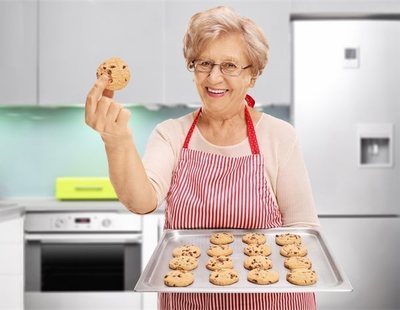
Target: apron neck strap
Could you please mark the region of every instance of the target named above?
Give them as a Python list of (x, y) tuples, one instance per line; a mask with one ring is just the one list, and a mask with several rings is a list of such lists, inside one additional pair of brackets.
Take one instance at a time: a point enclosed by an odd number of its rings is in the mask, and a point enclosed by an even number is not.
[[(251, 150), (253, 155), (258, 154), (260, 154), (259, 147), (255, 131), (254, 125), (249, 112), (247, 106), (245, 106), (245, 119), (247, 127), (247, 133)], [(183, 147), (187, 149), (192, 135), (197, 123), (201, 113), (201, 108), (200, 108), (196, 115), (188, 132), (184, 142)]]

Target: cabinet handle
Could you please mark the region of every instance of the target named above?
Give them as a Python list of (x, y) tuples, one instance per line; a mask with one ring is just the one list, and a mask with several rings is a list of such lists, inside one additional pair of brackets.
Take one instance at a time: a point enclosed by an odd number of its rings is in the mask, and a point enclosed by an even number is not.
[(76, 186), (73, 188), (77, 191), (102, 191), (103, 189), (103, 187), (99, 186)]
[(140, 233), (128, 234), (88, 234), (71, 233), (65, 234), (50, 233), (44, 234), (25, 234), (25, 240), (28, 242), (36, 242), (57, 244), (80, 243), (112, 243), (131, 244), (142, 243), (142, 236)]

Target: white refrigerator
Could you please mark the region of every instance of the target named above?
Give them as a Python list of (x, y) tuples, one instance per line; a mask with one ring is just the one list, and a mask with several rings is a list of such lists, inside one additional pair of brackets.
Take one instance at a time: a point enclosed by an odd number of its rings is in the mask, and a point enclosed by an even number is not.
[(318, 309), (400, 309), (400, 89), (400, 20), (390, 19), (305, 19), (292, 21), (293, 47), (293, 121), (297, 131), (312, 184), (317, 210), (320, 217), (322, 229), (335, 256), (345, 271), (355, 291), (349, 293), (317, 293)]

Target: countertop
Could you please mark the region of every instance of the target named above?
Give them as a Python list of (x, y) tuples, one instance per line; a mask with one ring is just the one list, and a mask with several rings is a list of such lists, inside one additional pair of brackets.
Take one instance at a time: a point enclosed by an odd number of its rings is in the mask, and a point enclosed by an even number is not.
[[(16, 198), (0, 200), (0, 222), (12, 218), (19, 217), (26, 212), (40, 212), (57, 211), (61, 212), (70, 211), (113, 211), (130, 213), (130, 211), (123, 206), (119, 201), (59, 201), (51, 197), (39, 197), (27, 198)], [(162, 213), (164, 209), (162, 204), (154, 213)]]

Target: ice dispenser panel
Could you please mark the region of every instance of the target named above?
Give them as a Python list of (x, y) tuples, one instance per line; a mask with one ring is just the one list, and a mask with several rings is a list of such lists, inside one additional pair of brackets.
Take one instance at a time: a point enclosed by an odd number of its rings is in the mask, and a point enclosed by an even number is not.
[(393, 144), (393, 124), (383, 123), (385, 124), (357, 124), (357, 143), (359, 151), (358, 154), (358, 165), (361, 167), (379, 167), (385, 168), (393, 166), (392, 158)]

